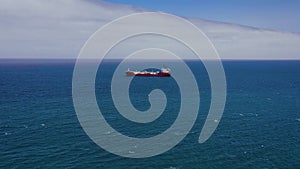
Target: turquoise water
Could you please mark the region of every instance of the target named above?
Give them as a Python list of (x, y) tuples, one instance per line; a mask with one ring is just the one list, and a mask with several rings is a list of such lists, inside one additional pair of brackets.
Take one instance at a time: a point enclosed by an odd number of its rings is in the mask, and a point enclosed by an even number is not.
[[(72, 96), (72, 75), (75, 61), (69, 60), (0, 60), (0, 168), (116, 168), (300, 168), (300, 61), (223, 61), (227, 82), (227, 101), (223, 117), (217, 129), (210, 139), (202, 144), (198, 144), (198, 138), (209, 108), (210, 100), (210, 85), (208, 77), (201, 63), (194, 61), (186, 61), (194, 73), (198, 82), (201, 98), (199, 116), (193, 128), (184, 140), (174, 148), (161, 155), (143, 159), (130, 159), (111, 154), (98, 146), (85, 134), (78, 121), (74, 110)], [(179, 108), (180, 98), (178, 94), (178, 87), (172, 78), (163, 79), (159, 78), (134, 78), (130, 90), (132, 103), (138, 110), (146, 110), (150, 106), (147, 100), (147, 96), (152, 89), (157, 88), (164, 90), (168, 99), (168, 103), (164, 113), (157, 121), (147, 124), (136, 124), (125, 119), (114, 109), (110, 94), (110, 82), (111, 76), (118, 62), (105, 62), (99, 70), (96, 82), (96, 92), (99, 106), (104, 113), (106, 120), (117, 130), (129, 136), (136, 137), (150, 137), (160, 133), (167, 129), (175, 119)]]

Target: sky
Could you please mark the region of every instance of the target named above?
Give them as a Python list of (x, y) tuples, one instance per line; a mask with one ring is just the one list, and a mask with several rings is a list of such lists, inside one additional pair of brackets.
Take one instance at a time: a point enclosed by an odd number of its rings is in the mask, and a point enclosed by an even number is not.
[[(1, 0), (0, 11), (0, 58), (76, 58), (84, 44), (93, 33), (106, 24), (122, 16), (134, 13), (159, 10), (182, 16), (194, 24), (204, 32), (214, 45), (221, 57), (225, 59), (300, 59), (300, 34), (298, 30), (299, 22), (294, 21), (295, 17), (300, 18), (299, 13), (295, 9), (299, 6), (297, 1), (262, 0), (240, 1), (226, 0), (226, 2), (237, 2), (235, 3), (222, 3), (222, 1), (213, 1), (216, 6), (211, 3), (187, 0), (183, 1), (175, 0), (152, 0), (151, 3), (147, 0), (132, 1), (130, 6), (127, 0), (122, 0), (126, 5), (97, 0), (53, 0), (49, 1), (33, 0)], [(130, 47), (137, 48), (141, 44), (134, 42), (127, 46), (122, 46), (116, 55), (122, 55), (123, 50)], [(146, 37), (145, 41), (151, 46), (153, 44), (159, 44), (157, 39), (152, 37)], [(265, 19), (273, 16), (282, 17), (281, 19)], [(121, 29), (130, 28), (130, 24), (125, 24)], [(160, 26), (161, 19), (157, 19), (157, 26)], [(241, 25), (251, 25), (250, 27)], [(245, 24), (242, 21), (249, 22)], [(258, 3), (261, 5), (254, 5)]]
[(157, 11), (161, 11), (185, 17), (193, 17), (216, 21), (239, 24), (243, 25), (276, 30), (300, 33), (300, 24), (299, 20), (300, 16), (300, 0), (105, 0), (105, 1), (114, 3), (131, 5), (148, 9)]

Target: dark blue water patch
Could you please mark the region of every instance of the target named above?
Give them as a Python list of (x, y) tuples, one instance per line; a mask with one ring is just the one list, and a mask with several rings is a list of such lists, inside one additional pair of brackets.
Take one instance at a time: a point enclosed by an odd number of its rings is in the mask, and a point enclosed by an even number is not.
[[(78, 121), (73, 107), (72, 96), (72, 76), (74, 65), (69, 63), (65, 64), (48, 64), (42, 60), (43, 64), (5, 64), (0, 60), (0, 168), (96, 168), (228, 168), (300, 168), (300, 162), (300, 81), (300, 61), (223, 61), (227, 82), (227, 101), (224, 113), (217, 130), (207, 142), (200, 145), (197, 141), (210, 105), (210, 83), (204, 69), (199, 62), (187, 61), (196, 77), (201, 95), (199, 116), (192, 130), (182, 142), (169, 151), (161, 155), (145, 159), (135, 159), (123, 158), (109, 153), (98, 146), (85, 134)], [(116, 66), (104, 63), (103, 79), (107, 80), (99, 90), (110, 91), (110, 86), (109, 82), (111, 75)], [(133, 103), (140, 109), (147, 109), (137, 103)], [(145, 99), (141, 97), (141, 99), (132, 99), (133, 102)]]

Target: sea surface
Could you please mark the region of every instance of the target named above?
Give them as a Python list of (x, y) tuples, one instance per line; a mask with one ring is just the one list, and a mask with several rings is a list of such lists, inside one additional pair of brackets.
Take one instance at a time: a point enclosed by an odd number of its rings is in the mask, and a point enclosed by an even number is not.
[[(185, 61), (196, 77), (201, 97), (198, 117), (193, 127), (187, 136), (171, 150), (157, 156), (146, 158), (136, 159), (121, 157), (107, 152), (92, 141), (84, 131), (79, 122), (73, 105), (72, 92), (72, 78), (75, 60), (17, 60), (1, 59), (0, 64), (0, 168), (127, 168), (189, 169), (196, 168), (300, 168), (300, 61), (223, 61), (227, 84), (227, 99), (224, 113), (217, 129), (205, 143), (199, 144), (198, 139), (209, 109), (211, 88), (208, 76), (202, 63), (198, 61)], [(112, 75), (119, 61), (107, 61), (102, 63), (97, 74), (95, 88), (98, 104), (106, 119), (117, 131), (131, 137), (144, 138), (154, 136), (161, 133), (170, 127), (176, 118), (180, 105), (180, 99), (179, 88), (173, 78), (141, 77), (134, 77), (129, 89), (131, 101), (135, 108), (142, 111), (147, 110), (150, 105), (147, 98), (152, 89), (159, 88), (164, 91), (168, 100), (164, 113), (157, 121), (147, 124), (135, 123), (125, 119), (115, 109), (110, 93), (110, 84)]]

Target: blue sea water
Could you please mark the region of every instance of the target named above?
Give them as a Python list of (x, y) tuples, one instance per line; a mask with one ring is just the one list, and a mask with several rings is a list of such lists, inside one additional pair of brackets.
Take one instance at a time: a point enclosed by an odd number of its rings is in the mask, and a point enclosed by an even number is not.
[[(171, 150), (157, 156), (141, 159), (125, 158), (109, 153), (94, 143), (86, 134), (80, 125), (73, 106), (72, 93), (72, 75), (74, 67), (74, 60), (0, 60), (0, 168), (162, 168), (300, 168), (300, 61), (223, 61), (227, 82), (227, 101), (223, 116), (217, 129), (210, 139), (202, 144), (198, 144), (198, 138), (210, 106), (210, 86), (209, 79), (201, 62), (195, 61), (187, 61), (198, 82), (201, 99), (199, 114), (194, 126), (185, 139)], [(106, 119), (116, 130), (131, 137), (151, 137), (164, 131), (174, 122), (179, 108), (180, 100), (178, 93), (178, 87), (172, 78), (148, 78), (142, 77), (133, 79), (130, 90), (132, 104), (139, 110), (146, 110), (150, 106), (147, 100), (148, 93), (155, 88), (161, 88), (166, 94), (168, 101), (164, 114), (155, 122), (146, 124), (136, 124), (125, 119), (115, 110), (110, 94), (110, 82), (112, 74), (118, 63), (117, 61), (108, 61), (103, 63), (98, 71), (96, 82), (96, 93), (99, 106), (103, 111)]]

